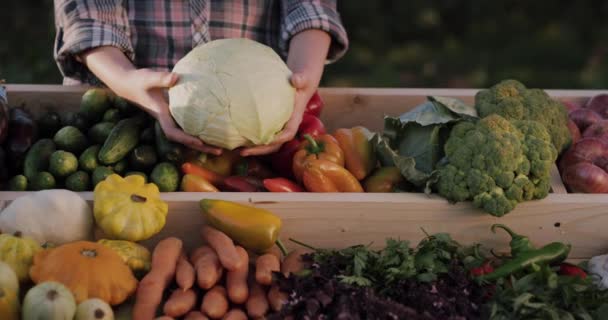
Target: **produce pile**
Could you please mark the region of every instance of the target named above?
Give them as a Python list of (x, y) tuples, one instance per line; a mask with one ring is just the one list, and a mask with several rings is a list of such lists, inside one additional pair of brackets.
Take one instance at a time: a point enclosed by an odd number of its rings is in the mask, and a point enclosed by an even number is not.
[[(608, 315), (608, 255), (595, 257), (579, 265), (566, 262), (571, 249), (569, 244), (554, 242), (539, 246), (502, 224), (491, 225), (492, 232), (505, 231), (511, 236), (509, 254), (499, 255), (480, 244), (463, 245), (444, 233), (428, 234), (415, 246), (404, 240), (388, 238), (383, 249), (373, 249), (367, 244), (338, 249), (314, 248), (295, 239), (289, 239), (293, 246), (289, 253), (280, 240), (282, 220), (271, 212), (254, 206), (220, 200), (200, 199), (199, 206), (204, 224), (200, 231), (200, 241), (188, 249), (177, 235), (159, 238), (155, 247), (148, 249), (137, 242), (156, 236), (163, 229), (168, 207), (159, 197), (160, 193), (155, 184), (145, 184), (142, 176), (119, 177), (115, 173), (95, 187), (93, 209), (75, 192), (64, 190), (44, 190), (21, 196), (0, 213), (0, 298), (0, 319), (100, 320), (115, 319), (153, 320), (186, 319), (556, 319), (605, 319)], [(74, 204), (79, 211), (64, 206), (65, 201)], [(65, 224), (69, 219), (80, 223)], [(44, 215), (50, 219), (33, 219)], [(142, 221), (137, 225), (124, 222)]]

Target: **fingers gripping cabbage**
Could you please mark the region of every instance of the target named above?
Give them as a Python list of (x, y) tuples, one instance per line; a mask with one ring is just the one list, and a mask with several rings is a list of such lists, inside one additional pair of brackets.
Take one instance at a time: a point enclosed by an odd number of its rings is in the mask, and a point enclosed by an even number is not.
[(239, 147), (269, 144), (281, 130), (292, 114), (294, 106), (295, 90), (290, 82), (291, 71), (276, 53), (271, 48), (252, 40), (244, 39), (223, 39), (210, 42), (195, 48), (176, 64), (173, 70), (181, 79), (169, 90), (170, 112), (176, 121), (186, 133), (196, 136), (208, 144), (231, 150)]

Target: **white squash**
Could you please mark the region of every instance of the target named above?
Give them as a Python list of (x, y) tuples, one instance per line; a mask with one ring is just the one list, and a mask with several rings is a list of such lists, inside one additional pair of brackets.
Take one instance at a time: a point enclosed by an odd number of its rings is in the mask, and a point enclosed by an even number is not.
[(114, 314), (112, 308), (104, 301), (100, 299), (96, 298), (91, 298), (93, 299), (88, 299), (79, 304), (77, 308), (76, 313), (74, 320), (114, 320)]
[(85, 200), (74, 191), (55, 189), (34, 192), (17, 198), (6, 208), (0, 213), (0, 232), (5, 233), (14, 233), (18, 231), (42, 244), (51, 243), (58, 245), (79, 240), (92, 240), (94, 220), (91, 208)]
[(23, 302), (23, 320), (73, 320), (76, 310), (76, 302), (70, 290), (60, 283), (50, 281), (38, 284), (29, 290), (26, 295)]

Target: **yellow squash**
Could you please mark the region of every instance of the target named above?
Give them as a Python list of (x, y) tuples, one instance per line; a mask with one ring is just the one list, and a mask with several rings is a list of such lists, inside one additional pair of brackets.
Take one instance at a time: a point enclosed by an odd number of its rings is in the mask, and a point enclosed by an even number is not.
[(98, 242), (114, 250), (133, 271), (137, 272), (141, 271), (148, 272), (151, 266), (151, 252), (145, 247), (133, 242), (122, 240), (116, 240), (101, 239)]
[(160, 198), (159, 188), (153, 183), (146, 184), (144, 178), (138, 175), (133, 175), (123, 178), (118, 175), (113, 174), (97, 185), (94, 191), (94, 215), (96, 223), (109, 238), (122, 240), (135, 241), (145, 240), (156, 234), (164, 227), (168, 210), (168, 204)]
[(29, 278), (28, 273), (33, 261), (34, 255), (43, 249), (38, 242), (28, 237), (22, 237), (19, 231), (15, 235), (5, 234), (0, 234), (0, 261), (4, 262), (10, 266), (16, 274), (20, 282), (26, 282)]
[(32, 281), (38, 284), (47, 281), (54, 281), (65, 285), (73, 293), (77, 304), (90, 298), (98, 298), (112, 305), (117, 305), (123, 302), (135, 292), (138, 282), (129, 268), (118, 254), (111, 249), (101, 244), (87, 241), (79, 241), (62, 245), (58, 247), (42, 251), (35, 255), (33, 267), (29, 270)]

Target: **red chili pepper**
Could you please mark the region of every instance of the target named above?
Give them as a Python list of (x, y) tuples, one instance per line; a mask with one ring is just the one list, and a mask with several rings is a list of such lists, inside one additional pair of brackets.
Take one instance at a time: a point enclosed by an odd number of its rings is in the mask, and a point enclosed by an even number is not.
[(258, 179), (251, 177), (235, 176), (231, 176), (224, 179), (222, 187), (222, 191), (235, 192), (259, 192), (264, 191), (263, 183)]
[(304, 189), (294, 182), (288, 179), (284, 178), (274, 178), (268, 179), (263, 180), (264, 187), (271, 192), (304, 192)]
[(273, 169), (281, 176), (289, 178), (294, 178), (292, 167), (293, 160), (295, 153), (299, 150), (300, 142), (297, 138), (282, 145), (278, 152), (272, 155), (271, 162)]
[(567, 263), (560, 263), (560, 268), (558, 273), (561, 275), (570, 276), (579, 276), (583, 279), (587, 277), (587, 275), (585, 271), (581, 268), (575, 265)]
[(316, 117), (320, 117), (320, 115), (323, 109), (324, 105), (324, 104), (320, 97), (318, 93), (318, 91), (316, 91), (311, 98), (308, 103), (305, 110), (305, 113), (312, 115)]
[(480, 276), (486, 274), (492, 273), (494, 270), (493, 266), (492, 266), (490, 261), (485, 261), (481, 266), (473, 268), (470, 271), (473, 276)]
[(303, 116), (302, 121), (299, 127), (298, 132), (298, 137), (302, 137), (307, 134), (315, 137), (326, 133), (325, 127), (322, 121), (318, 117), (304, 113)]

